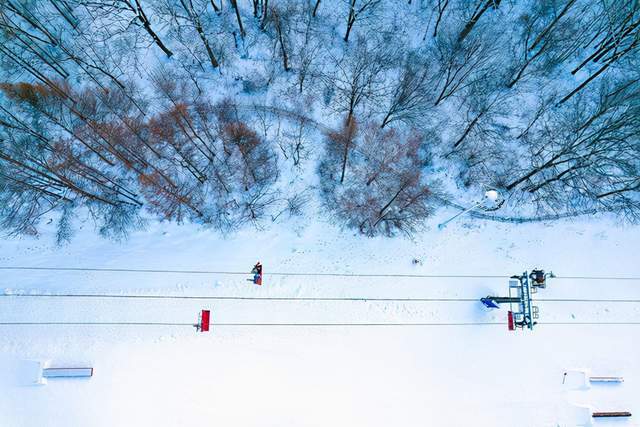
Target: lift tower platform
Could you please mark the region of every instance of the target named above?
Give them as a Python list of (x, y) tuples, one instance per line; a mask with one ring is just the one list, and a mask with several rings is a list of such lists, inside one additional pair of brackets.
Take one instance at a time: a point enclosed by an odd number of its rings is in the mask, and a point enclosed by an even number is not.
[(544, 270), (533, 269), (530, 275), (526, 270), (520, 275), (513, 275), (509, 280), (509, 293), (507, 297), (489, 296), (479, 299), (486, 307), (494, 309), (500, 308), (500, 303), (509, 304), (510, 309), (507, 314), (508, 324), (509, 330), (522, 329), (526, 328), (532, 330), (539, 316), (539, 311), (538, 307), (532, 304), (532, 294), (537, 292), (539, 288), (546, 288), (546, 281), (547, 277), (553, 277), (552, 273), (545, 274)]

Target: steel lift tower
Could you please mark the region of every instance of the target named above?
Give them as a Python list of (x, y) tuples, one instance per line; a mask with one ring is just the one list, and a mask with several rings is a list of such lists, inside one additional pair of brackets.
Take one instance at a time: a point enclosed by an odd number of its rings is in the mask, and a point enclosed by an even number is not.
[(479, 299), (485, 306), (492, 309), (499, 309), (501, 303), (509, 303), (509, 310), (507, 314), (508, 324), (509, 330), (515, 330), (516, 328), (532, 330), (539, 316), (539, 311), (538, 307), (532, 304), (532, 295), (542, 288), (546, 288), (546, 281), (547, 277), (553, 277), (552, 273), (546, 273), (542, 270), (534, 269), (530, 274), (526, 271), (519, 275), (512, 276), (509, 280), (508, 296), (504, 297), (493, 296), (489, 296)]

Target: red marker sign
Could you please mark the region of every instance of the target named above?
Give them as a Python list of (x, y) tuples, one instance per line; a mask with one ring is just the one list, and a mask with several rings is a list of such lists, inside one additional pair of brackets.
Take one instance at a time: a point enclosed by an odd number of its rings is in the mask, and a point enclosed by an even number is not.
[(198, 330), (199, 328), (200, 332), (205, 332), (209, 331), (210, 323), (210, 310), (202, 310), (201, 313), (200, 319), (200, 323), (198, 326)]

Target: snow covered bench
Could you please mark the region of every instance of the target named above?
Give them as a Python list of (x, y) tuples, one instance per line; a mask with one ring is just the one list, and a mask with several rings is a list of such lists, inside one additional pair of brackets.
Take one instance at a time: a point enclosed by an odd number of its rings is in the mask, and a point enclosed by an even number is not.
[(24, 361), (23, 365), (22, 374), (26, 383), (43, 385), (47, 384), (49, 379), (64, 379), (89, 378), (93, 376), (93, 367), (50, 367), (48, 361)]
[(46, 368), (42, 369), (42, 377), (47, 379), (52, 378), (73, 378), (92, 377), (93, 373), (93, 367), (88, 367), (86, 368)]

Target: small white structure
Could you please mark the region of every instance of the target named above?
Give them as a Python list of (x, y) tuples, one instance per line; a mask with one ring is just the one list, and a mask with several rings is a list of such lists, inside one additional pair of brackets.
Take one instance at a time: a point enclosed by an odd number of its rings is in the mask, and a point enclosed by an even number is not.
[(485, 198), (490, 201), (495, 203), (498, 199), (499, 197), (499, 193), (495, 190), (489, 190), (485, 192)]
[(592, 383), (607, 383), (611, 384), (624, 382), (624, 378), (619, 376), (593, 376), (590, 369), (571, 369), (566, 371), (563, 376), (563, 385), (568, 389), (587, 389), (591, 387)]
[(51, 367), (49, 361), (29, 361), (29, 369), (24, 371), (28, 376), (28, 383), (42, 385), (46, 385), (49, 379), (80, 378), (89, 378), (93, 376), (93, 367)]

